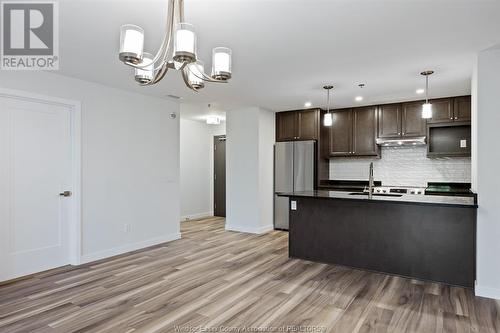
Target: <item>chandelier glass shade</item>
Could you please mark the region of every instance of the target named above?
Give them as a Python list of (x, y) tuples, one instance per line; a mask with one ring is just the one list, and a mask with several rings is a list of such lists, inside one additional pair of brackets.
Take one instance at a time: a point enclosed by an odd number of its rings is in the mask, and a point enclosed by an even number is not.
[(119, 60), (135, 69), (135, 80), (141, 85), (152, 85), (161, 81), (169, 70), (180, 70), (186, 86), (195, 91), (204, 88), (204, 82), (226, 83), (232, 77), (232, 50), (226, 47), (217, 47), (212, 50), (212, 73), (209, 75), (204, 72), (204, 63), (197, 58), (197, 36), (193, 25), (188, 23), (184, 22), (184, 0), (168, 0), (167, 21), (165, 33), (160, 47), (154, 56), (144, 51), (144, 31), (141, 27), (131, 24), (123, 25), (120, 30), (120, 41)]
[(202, 78), (202, 73), (204, 73), (204, 65), (202, 61), (198, 60), (198, 61), (188, 64), (189, 68), (188, 79), (192, 86), (197, 89), (200, 89), (204, 87), (204, 82)]
[(150, 64), (143, 68), (135, 68), (135, 80), (141, 84), (144, 84), (151, 81), (153, 79), (154, 73), (154, 68), (153, 57), (154, 56), (149, 53), (144, 52), (142, 56), (142, 62), (145, 64), (149, 63)]
[(144, 30), (138, 26), (130, 24), (126, 24), (121, 27), (120, 32), (120, 52), (119, 59), (123, 62), (129, 62), (137, 65), (141, 61), (143, 53), (144, 35)]

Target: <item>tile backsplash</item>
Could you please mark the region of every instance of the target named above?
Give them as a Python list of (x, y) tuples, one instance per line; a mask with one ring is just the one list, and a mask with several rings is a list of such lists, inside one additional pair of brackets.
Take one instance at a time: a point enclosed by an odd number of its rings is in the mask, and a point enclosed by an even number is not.
[(382, 181), (382, 185), (403, 186), (426, 186), (428, 182), (471, 182), (471, 158), (436, 158), (430, 159), (426, 157), (427, 149), (424, 145), (423, 147), (382, 147), (381, 158), (334, 158), (330, 159), (330, 179), (341, 180), (367, 180), (369, 171), (369, 163), (374, 162), (374, 179)]

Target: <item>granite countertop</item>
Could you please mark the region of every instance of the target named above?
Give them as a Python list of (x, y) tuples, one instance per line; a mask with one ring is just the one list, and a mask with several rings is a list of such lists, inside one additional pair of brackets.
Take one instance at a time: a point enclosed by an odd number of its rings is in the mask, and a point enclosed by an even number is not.
[(372, 199), (368, 199), (368, 194), (362, 195), (360, 191), (353, 195), (349, 192), (335, 191), (320, 190), (316, 191), (310, 191), (288, 192), (277, 193), (278, 196), (298, 197), (317, 198), (352, 200), (380, 201), (384, 202), (409, 203), (432, 205), (441, 205), (477, 208), (477, 204), (474, 197), (445, 196), (431, 195), (413, 195), (403, 194), (400, 196), (383, 196), (373, 195)]

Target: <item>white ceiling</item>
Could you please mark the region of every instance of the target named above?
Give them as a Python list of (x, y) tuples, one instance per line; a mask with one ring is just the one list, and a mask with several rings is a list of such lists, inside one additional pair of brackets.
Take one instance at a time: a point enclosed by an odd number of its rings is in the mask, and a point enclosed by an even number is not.
[[(418, 72), (431, 68), (437, 72), (431, 78), (431, 93), (432, 97), (466, 94), (470, 92), (470, 81), (474, 57), (477, 52), (500, 42), (500, 1), (470, 0), (414, 0), (399, 1), (365, 0), (323, 1), (315, 0), (185, 0), (186, 20), (197, 27), (199, 54), (209, 69), (211, 48), (217, 46), (230, 46), (233, 51), (233, 79), (227, 84), (210, 84), (198, 94), (186, 89), (178, 72), (169, 73), (161, 83), (153, 87), (138, 87), (133, 80), (132, 70), (118, 62), (119, 27), (128, 22), (144, 27), (146, 34), (146, 50), (154, 52), (159, 45), (163, 31), (167, 0), (158, 1), (144, 0), (60, 0), (61, 74), (161, 97), (171, 94), (181, 96), (183, 103), (216, 104), (219, 109), (229, 110), (241, 105), (255, 105), (274, 110), (281, 110), (302, 108), (305, 101), (311, 101), (314, 106), (324, 107), (326, 96), (322, 88), (325, 83), (334, 84), (333, 103), (335, 107), (378, 103), (422, 98), (414, 92), (425, 83)], [(362, 103), (354, 102), (354, 97), (361, 94), (365, 97)], [(361, 92), (358, 83), (365, 83), (366, 87)]]

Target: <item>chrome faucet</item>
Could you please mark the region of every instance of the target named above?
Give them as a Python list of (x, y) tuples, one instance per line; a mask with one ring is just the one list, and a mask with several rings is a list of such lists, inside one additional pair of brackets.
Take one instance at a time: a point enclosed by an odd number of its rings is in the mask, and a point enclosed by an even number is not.
[(374, 177), (373, 172), (373, 162), (371, 162), (369, 168), (369, 185), (368, 198), (371, 199), (372, 199), (373, 193)]

